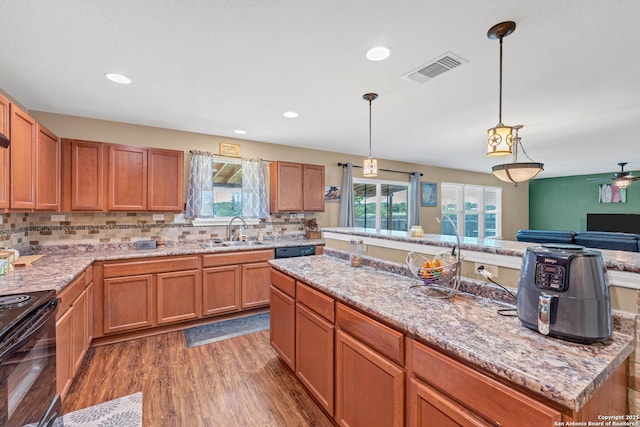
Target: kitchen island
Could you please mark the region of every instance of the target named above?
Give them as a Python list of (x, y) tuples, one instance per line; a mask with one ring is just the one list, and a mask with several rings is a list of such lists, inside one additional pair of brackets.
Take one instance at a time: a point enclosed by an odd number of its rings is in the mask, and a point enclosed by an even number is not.
[[(611, 398), (618, 413), (626, 413), (626, 381), (627, 361), (634, 348), (635, 340), (630, 326), (634, 319), (627, 318), (626, 326), (615, 330), (611, 339), (602, 344), (582, 345), (543, 336), (522, 326), (517, 318), (501, 316), (497, 311), (506, 307), (504, 303), (461, 292), (449, 300), (433, 299), (410, 291), (410, 287), (421, 282), (409, 277), (384, 271), (379, 262), (375, 267), (352, 268), (347, 261), (333, 256), (324, 255), (304, 258), (273, 260), (269, 262), (273, 269), (334, 300), (337, 307), (344, 307), (343, 312), (354, 311), (350, 316), (363, 315), (404, 336), (406, 349), (401, 351), (393, 364), (402, 371), (405, 358), (416, 360), (417, 349), (423, 350), (421, 345), (448, 359), (446, 363), (459, 364), (462, 369), (470, 369), (511, 388), (514, 394), (521, 393), (558, 411), (562, 418), (551, 416), (550, 420), (575, 420), (585, 416), (595, 423), (599, 410), (601, 415), (611, 415), (612, 406), (608, 403), (598, 408), (595, 400)], [(414, 368), (407, 368), (408, 383), (419, 377)], [(340, 329), (340, 309), (336, 307), (336, 335)], [(336, 414), (345, 415), (337, 409), (343, 405), (336, 396)], [(445, 382), (435, 387), (447, 387)], [(457, 391), (445, 390), (448, 395)], [(391, 264), (391, 270), (400, 266)], [(411, 402), (411, 395), (407, 393), (407, 399)], [(519, 425), (532, 425), (522, 421)], [(336, 385), (336, 395), (341, 386)], [(301, 350), (296, 347), (296, 356)], [(340, 364), (336, 355), (336, 365)]]

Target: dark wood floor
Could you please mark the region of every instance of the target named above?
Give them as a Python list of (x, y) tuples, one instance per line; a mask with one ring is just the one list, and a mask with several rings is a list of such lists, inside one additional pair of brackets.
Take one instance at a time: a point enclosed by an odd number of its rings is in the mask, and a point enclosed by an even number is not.
[(86, 359), (63, 404), (63, 414), (139, 391), (143, 393), (143, 427), (254, 426), (289, 426), (294, 427), (311, 426), (326, 427), (334, 425), (312, 400), (297, 379), (279, 360), (269, 344), (269, 332), (266, 331), (187, 349), (182, 332), (174, 332), (90, 349)]

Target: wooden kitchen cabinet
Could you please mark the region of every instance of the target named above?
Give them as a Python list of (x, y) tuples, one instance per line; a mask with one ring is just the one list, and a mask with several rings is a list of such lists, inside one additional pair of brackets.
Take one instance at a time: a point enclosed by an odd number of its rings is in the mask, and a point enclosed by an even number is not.
[(36, 153), (37, 125), (36, 120), (14, 104), (11, 104), (11, 121), (10, 125), (11, 131), (10, 158), (10, 208), (15, 209), (35, 209), (36, 205), (35, 183), (36, 171)]
[(35, 187), (36, 209), (41, 210), (58, 211), (60, 207), (60, 169), (61, 161), (60, 140), (56, 135), (45, 127), (38, 123), (37, 128), (36, 151)]
[(104, 334), (133, 330), (155, 326), (155, 294), (154, 277), (151, 273), (145, 275), (110, 278), (104, 280)]
[(335, 335), (334, 318), (334, 300), (300, 282), (296, 283), (296, 335), (295, 339), (296, 355), (295, 373), (311, 394), (329, 415), (333, 416), (334, 412), (334, 339)]
[(272, 268), (271, 273), (270, 302), (270, 343), (272, 347), (289, 368), (295, 372), (295, 325), (296, 305), (295, 296), (296, 286), (295, 279), (277, 270)]
[(202, 279), (203, 299), (203, 315), (206, 316), (238, 311), (241, 309), (241, 289), (240, 285), (241, 281), (241, 267), (238, 265), (230, 265), (228, 266), (223, 266), (207, 268), (203, 269)]
[(105, 183), (106, 177), (105, 154), (105, 144), (98, 142), (62, 139), (62, 205), (63, 211), (102, 211), (106, 209), (105, 200)]
[(107, 189), (108, 199), (108, 211), (114, 211), (122, 210), (129, 211), (147, 210), (147, 150), (143, 148), (109, 144), (108, 147), (108, 185)]
[[(10, 208), (10, 147), (0, 147), (0, 208)], [(10, 122), (11, 118), (10, 111), (11, 104), (9, 100), (0, 94), (0, 133), (8, 138), (11, 138), (10, 129)]]
[(147, 208), (151, 211), (183, 211), (184, 152), (180, 151), (156, 149), (148, 148), (148, 201)]
[(504, 425), (532, 426), (552, 425), (563, 420), (560, 412), (539, 402), (508, 386), (497, 381), (414, 340), (409, 340), (407, 347), (407, 370), (410, 378), (407, 398), (410, 426), (430, 425), (431, 416), (443, 420), (445, 426), (471, 425), (475, 426)]
[(92, 289), (93, 283), (89, 280), (90, 268), (82, 274), (60, 292), (58, 296), (59, 301), (56, 324), (56, 361), (57, 393), (64, 398), (74, 378), (81, 366), (90, 345), (92, 336), (91, 325), (92, 312), (91, 307)]
[(164, 273), (159, 273), (156, 278), (157, 294), (157, 323), (162, 324), (198, 318), (201, 316), (202, 296), (198, 270), (183, 271)]
[(241, 297), (242, 299), (241, 308), (246, 309), (269, 305), (270, 268), (269, 263), (265, 262), (242, 264), (242, 288)]
[(272, 212), (285, 212), (324, 211), (324, 166), (320, 165), (314, 165), (286, 162), (272, 162), (270, 168), (270, 204)]
[(62, 139), (62, 205), (64, 211), (183, 211), (184, 154), (182, 151), (120, 145), (94, 141), (85, 141)]

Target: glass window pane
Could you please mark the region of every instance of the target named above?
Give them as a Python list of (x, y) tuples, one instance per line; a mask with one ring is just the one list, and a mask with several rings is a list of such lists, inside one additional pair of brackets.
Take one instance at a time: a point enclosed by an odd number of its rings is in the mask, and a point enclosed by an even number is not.
[(382, 195), (381, 200), (381, 229), (386, 230), (394, 230), (407, 231), (407, 203), (408, 187), (403, 185), (397, 185), (381, 184), (381, 191)]
[(472, 214), (465, 214), (465, 220), (464, 237), (478, 237), (478, 213)]
[(240, 163), (226, 162), (214, 162), (213, 183), (213, 208), (215, 217), (230, 217), (242, 215), (242, 172)]
[(354, 207), (355, 225), (356, 227), (375, 228), (376, 212), (376, 184), (358, 183), (353, 183), (354, 195)]
[(496, 223), (497, 217), (495, 213), (485, 213), (485, 237), (495, 237), (497, 236), (497, 232)]

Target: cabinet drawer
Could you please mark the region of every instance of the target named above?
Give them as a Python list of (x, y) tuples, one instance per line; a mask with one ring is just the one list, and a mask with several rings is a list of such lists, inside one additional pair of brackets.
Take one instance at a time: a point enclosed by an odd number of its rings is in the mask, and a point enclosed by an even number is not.
[(85, 281), (86, 273), (82, 272), (73, 282), (68, 285), (58, 294), (57, 298), (59, 299), (58, 310), (56, 315), (56, 319), (59, 319), (67, 310), (71, 305), (80, 295), (85, 288)]
[(302, 282), (296, 281), (296, 297), (297, 301), (303, 304), (333, 324), (335, 320), (334, 300), (330, 297), (310, 287)]
[(343, 330), (400, 365), (404, 367), (404, 338), (403, 334), (376, 321), (340, 303), (337, 304), (336, 323), (338, 328)]
[(283, 292), (292, 297), (295, 297), (295, 279), (271, 267), (271, 284), (278, 289)]
[(274, 258), (274, 249), (265, 249), (267, 250), (243, 251), (238, 252), (203, 255), (203, 267), (211, 267), (225, 265), (248, 263), (266, 261)]
[(190, 257), (183, 257), (167, 258), (163, 257), (157, 260), (144, 260), (121, 262), (111, 263), (105, 264), (103, 270), (104, 278), (108, 278), (148, 274), (156, 273), (171, 272), (183, 270), (198, 269), (198, 256), (192, 256)]
[(411, 340), (408, 346), (408, 371), (448, 395), (473, 411), (500, 425), (529, 425), (533, 426), (552, 425), (554, 421), (561, 421), (561, 413), (491, 378), (424, 345)]

